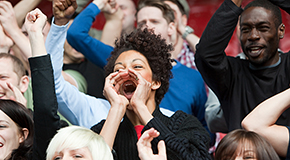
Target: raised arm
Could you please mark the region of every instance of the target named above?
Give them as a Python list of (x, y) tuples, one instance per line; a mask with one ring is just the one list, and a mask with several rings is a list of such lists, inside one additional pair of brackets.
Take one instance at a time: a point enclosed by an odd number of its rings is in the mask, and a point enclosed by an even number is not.
[(290, 1), (288, 0), (268, 0), (271, 2), (287, 12), (289, 15), (290, 13)]
[(232, 0), (233, 2), (233, 4), (234, 2), (236, 6), (240, 7), (242, 3), (243, 0)]
[(54, 9), (53, 10), (55, 17), (52, 23), (50, 31), (48, 35), (45, 43), (48, 54), (50, 54), (54, 72), (54, 77), (56, 94), (59, 107), (59, 112), (68, 120), (75, 125), (83, 126), (89, 128), (93, 125), (97, 123), (101, 120), (106, 118), (110, 106), (108, 102), (102, 99), (97, 99), (94, 97), (85, 94), (79, 91), (77, 88), (66, 82), (61, 74), (63, 62), (63, 46), (65, 41), (67, 28), (68, 25), (69, 15), (73, 13), (76, 7), (75, 0), (71, 0), (69, 5), (64, 5), (65, 0), (55, 0), (53, 5)]
[[(193, 33), (188, 34), (185, 38), (185, 39), (188, 43), (191, 49), (195, 54), (196, 51), (196, 43), (197, 45), (200, 39), (199, 37), (192, 32)], [(185, 34), (186, 26), (181, 22), (180, 21), (177, 25), (177, 30), (181, 36), (182, 35), (183, 35), (184, 32)]]
[(15, 15), (17, 22), (17, 23), (20, 28), (23, 24), (25, 19), (26, 14), (37, 6), (42, 0), (22, 0), (18, 2), (14, 7)]
[(100, 134), (112, 150), (113, 146), (118, 129), (122, 119), (124, 117), (127, 105), (129, 104), (129, 102), (126, 97), (117, 93), (117, 92), (119, 88), (122, 83), (122, 80), (117, 80), (124, 75), (122, 72), (115, 72), (110, 74), (110, 75), (106, 77), (104, 89), (104, 95), (110, 103), (111, 105), (108, 115), (104, 124), (100, 132)]
[(230, 71), (230, 63), (225, 53), (225, 50), (232, 36), (237, 24), (239, 16), (242, 13), (243, 9), (237, 6), (235, 3), (240, 4), (242, 0), (238, 0), (234, 3), (230, 0), (225, 0), (209, 21), (206, 28), (203, 33), (201, 37), (199, 42), (196, 47), (195, 62), (199, 71), (202, 75), (205, 81), (208, 85), (215, 93), (220, 99), (223, 94), (228, 91), (228, 88), (230, 88), (232, 75)]
[(67, 40), (70, 45), (78, 51), (85, 55), (86, 58), (98, 66), (102, 68), (107, 64), (107, 59), (110, 55), (110, 54), (113, 49), (113, 47), (109, 45), (107, 45), (96, 39), (90, 36), (88, 33), (95, 18), (100, 12), (101, 11), (107, 11), (110, 9), (110, 5), (107, 0), (95, 0), (87, 6), (74, 20), (74, 21), (70, 27), (67, 34)]
[(106, 22), (103, 28), (102, 36), (101, 37), (101, 41), (106, 44), (111, 46), (114, 47), (115, 40), (120, 37), (122, 30), (122, 20), (124, 17), (123, 11), (119, 8), (118, 9), (115, 13), (112, 14), (108, 13), (104, 13), (106, 20)]
[(5, 33), (3, 28), (1, 24), (0, 25), (0, 53), (9, 53), (10, 48), (13, 46), (13, 42), (10, 37), (8, 37)]
[(242, 122), (242, 126), (247, 130), (253, 131), (261, 135), (269, 141), (272, 145), (278, 154), (279, 155), (283, 157), (286, 157), (289, 143), (289, 130), (284, 126), (277, 125), (275, 124), (277, 120), (284, 111), (290, 107), (290, 89), (288, 89), (266, 100), (257, 106), (251, 113), (246, 116)]
[(31, 41), (32, 55), (33, 57), (28, 60), (31, 66), (32, 85), (34, 108), (34, 125), (35, 131), (34, 135), (33, 156), (33, 160), (46, 160), (46, 149), (48, 145), (50, 140), (54, 135), (59, 128), (59, 117), (57, 114), (57, 103), (56, 99), (54, 86), (53, 71), (50, 60), (50, 56), (46, 52), (42, 33), (42, 29), (46, 22), (46, 17), (39, 9), (35, 9), (27, 14), (25, 26), (29, 35), (30, 43)]

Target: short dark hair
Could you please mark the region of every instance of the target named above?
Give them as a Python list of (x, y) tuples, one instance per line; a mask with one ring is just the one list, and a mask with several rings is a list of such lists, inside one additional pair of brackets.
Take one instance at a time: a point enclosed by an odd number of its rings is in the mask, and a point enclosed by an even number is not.
[(26, 71), (23, 64), (20, 59), (13, 55), (6, 53), (0, 53), (0, 59), (4, 58), (9, 59), (12, 61), (13, 65), (13, 70), (19, 77), (20, 78), (25, 75), (26, 75)]
[(22, 131), (23, 128), (27, 128), (29, 131), (29, 133), (26, 139), (21, 143), (20, 144), (18, 148), (12, 151), (11, 156), (9, 160), (20, 159), (27, 159), (29, 156), (32, 149), (33, 141), (33, 136), (34, 132), (33, 123), (32, 112), (27, 109), (26, 107), (19, 103), (15, 101), (11, 100), (2, 100), (1, 98), (0, 103), (0, 110), (4, 112), (8, 117), (12, 119), (14, 123), (16, 123), (19, 129), (19, 132), (23, 134)]
[(237, 148), (241, 145), (248, 143), (253, 146), (254, 151), (256, 154), (256, 158), (259, 160), (279, 160), (279, 158), (277, 154), (274, 149), (269, 142), (268, 142), (261, 136), (256, 133), (251, 131), (247, 131), (243, 129), (238, 129), (229, 133), (223, 138), (219, 144), (216, 149), (215, 160), (225, 160), (234, 158), (237, 156), (236, 153)]
[(114, 49), (111, 53), (111, 57), (108, 58), (108, 62), (105, 68), (106, 74), (108, 75), (113, 72), (115, 62), (119, 55), (125, 51), (134, 50), (140, 53), (145, 56), (147, 60), (152, 71), (153, 80), (161, 82), (160, 88), (156, 90), (155, 101), (158, 106), (167, 91), (169, 87), (169, 80), (172, 76), (171, 70), (172, 68), (171, 62), (174, 61), (170, 57), (170, 53), (173, 49), (172, 45), (168, 45), (165, 39), (162, 39), (160, 35), (156, 35), (152, 30), (145, 29), (141, 30), (142, 29), (137, 29), (128, 35), (124, 35), (118, 40), (116, 40)]
[(276, 28), (277, 26), (277, 29), (282, 22), (282, 19), (281, 12), (278, 6), (274, 5), (274, 4), (267, 0), (255, 0), (251, 2), (243, 9), (246, 10), (251, 7), (261, 7), (271, 11), (273, 15), (275, 24)]
[(147, 7), (155, 7), (161, 10), (164, 18), (168, 23), (168, 24), (175, 21), (174, 11), (171, 8), (171, 7), (162, 1), (160, 0), (140, 0), (138, 3), (137, 8), (137, 12), (135, 13), (138, 13), (142, 8)]

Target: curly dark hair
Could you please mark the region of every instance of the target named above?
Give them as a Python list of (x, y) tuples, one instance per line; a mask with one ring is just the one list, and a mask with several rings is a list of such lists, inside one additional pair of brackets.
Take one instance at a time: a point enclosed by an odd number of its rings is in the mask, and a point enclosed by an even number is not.
[(172, 45), (167, 45), (166, 40), (161, 38), (161, 35), (156, 35), (152, 30), (144, 29), (145, 30), (137, 29), (128, 35), (125, 35), (115, 41), (115, 48), (111, 53), (111, 57), (108, 58), (108, 62), (105, 67), (106, 75), (108, 75), (113, 72), (115, 62), (119, 55), (125, 51), (134, 50), (140, 53), (145, 56), (147, 60), (152, 71), (152, 76), (153, 74), (152, 80), (161, 82), (160, 88), (156, 90), (155, 101), (158, 106), (167, 91), (169, 87), (169, 80), (172, 76), (171, 70), (172, 66), (171, 62), (173, 61), (170, 57), (170, 53), (173, 49)]

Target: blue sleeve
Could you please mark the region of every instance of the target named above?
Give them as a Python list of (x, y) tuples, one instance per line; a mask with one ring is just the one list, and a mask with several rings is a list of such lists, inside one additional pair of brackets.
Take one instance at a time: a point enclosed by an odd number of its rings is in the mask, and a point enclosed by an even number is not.
[(63, 58), (63, 47), (65, 40), (67, 28), (67, 25), (63, 26), (58, 26), (52, 23), (51, 28), (47, 37), (45, 44), (47, 52), (50, 55), (54, 72), (53, 71), (54, 76), (55, 90), (60, 113), (68, 120), (73, 124), (89, 128), (95, 124), (106, 118), (109, 110), (110, 106), (109, 102), (105, 100), (96, 98), (85, 94), (79, 91), (76, 87), (65, 81), (61, 73), (62, 72)]
[(113, 47), (105, 44), (98, 40), (90, 36), (88, 33), (94, 21), (96, 16), (100, 13), (99, 9), (95, 4), (91, 3), (76, 17), (74, 21), (69, 28), (67, 34), (67, 40), (70, 45), (75, 49), (85, 55), (85, 57), (96, 65), (102, 68), (107, 64), (107, 59), (110, 55), (110, 54), (113, 49)]

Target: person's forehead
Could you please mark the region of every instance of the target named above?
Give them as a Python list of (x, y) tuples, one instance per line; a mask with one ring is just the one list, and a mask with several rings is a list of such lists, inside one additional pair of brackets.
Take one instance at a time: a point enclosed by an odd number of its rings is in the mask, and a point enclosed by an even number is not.
[(159, 8), (150, 6), (145, 6), (147, 7), (144, 7), (140, 10), (139, 11), (137, 14), (137, 21), (140, 21), (142, 18), (142, 21), (144, 17), (158, 19), (166, 19), (163, 16), (162, 12)]
[(128, 60), (129, 58), (134, 59), (138, 58), (139, 59), (146, 59), (146, 58), (143, 54), (138, 51), (134, 50), (127, 50), (129, 51), (125, 51), (120, 54), (116, 60), (116, 62), (121, 59)]
[(274, 21), (274, 17), (273, 13), (269, 10), (262, 7), (251, 7), (247, 9), (242, 13), (241, 18), (241, 25), (243, 22), (252, 21), (258, 22), (261, 21)]
[(0, 121), (3, 123), (7, 123), (11, 125), (14, 123), (12, 119), (5, 113), (1, 110), (0, 111), (0, 118), (1, 116)]
[(0, 74), (10, 75), (8, 76), (14, 80), (18, 80), (19, 76), (16, 72), (15, 70), (13, 61), (9, 58), (0, 58)]
[(4, 58), (0, 58), (0, 66), (3, 66), (1, 67), (0, 68), (0, 70), (13, 70), (13, 62), (10, 58), (6, 58), (2, 57)]

